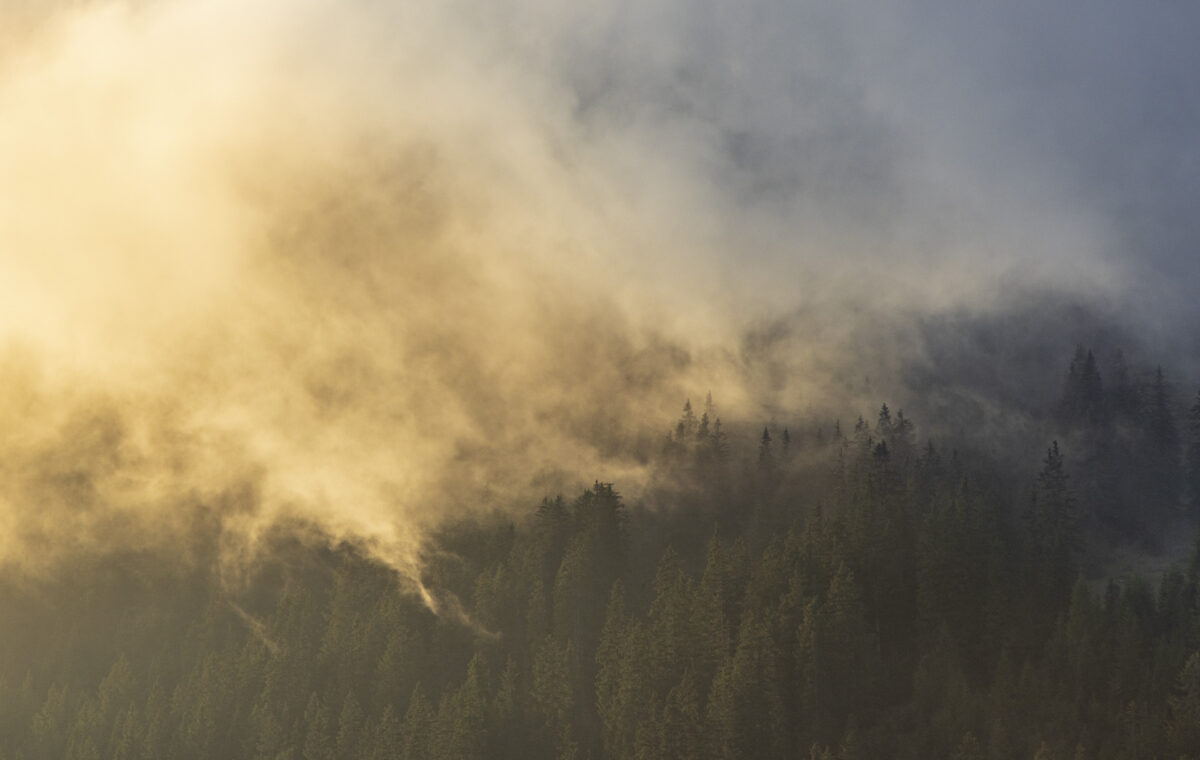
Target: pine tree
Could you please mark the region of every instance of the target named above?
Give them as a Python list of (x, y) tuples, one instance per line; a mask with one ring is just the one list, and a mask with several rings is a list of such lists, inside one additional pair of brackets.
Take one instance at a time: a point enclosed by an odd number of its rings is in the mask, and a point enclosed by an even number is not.
[(741, 626), (735, 652), (730, 662), (729, 683), (732, 698), (733, 744), (740, 752), (742, 757), (752, 757), (767, 760), (780, 757), (789, 735), (782, 701), (780, 675), (778, 668), (780, 654), (765, 625), (757, 620), (748, 617)]
[(853, 439), (854, 447), (859, 454), (870, 451), (873, 441), (869, 424), (861, 416), (858, 417), (855, 425)]
[(527, 743), (529, 728), (526, 724), (522, 704), (521, 677), (519, 667), (514, 657), (510, 656), (500, 676), (495, 694), (492, 699), (490, 714), (489, 735), (494, 752), (500, 757), (518, 757), (529, 754)]
[(892, 429), (889, 446), (894, 460), (905, 472), (915, 460), (917, 448), (914, 425), (905, 415), (903, 410), (898, 410)]
[(878, 417), (876, 431), (879, 437), (885, 441), (891, 437), (893, 430), (893, 424), (890, 411), (888, 406), (885, 402), (881, 407)]
[(481, 657), (477, 654), (468, 665), (466, 677), (458, 689), (442, 697), (432, 733), (431, 750), (431, 760), (483, 760), (486, 752), (487, 708), (486, 668)]
[(681, 417), (676, 426), (676, 441), (685, 445), (689, 444), (694, 440), (698, 424), (697, 419), (694, 413), (689, 399), (685, 401)]
[(732, 568), (720, 540), (714, 535), (709, 542), (706, 566), (696, 591), (693, 616), (696, 622), (696, 649), (695, 666), (698, 678), (703, 685), (710, 682), (724, 658), (730, 652), (731, 624), (727, 616), (731, 613), (736, 614), (736, 604), (741, 597), (732, 587)]
[(765, 469), (771, 469), (774, 465), (774, 459), (772, 449), (772, 440), (768, 428), (764, 426), (760, 441), (758, 455), (758, 463), (760, 468)]
[(402, 722), (397, 716), (392, 706), (388, 704), (375, 728), (371, 743), (372, 751), (369, 757), (373, 760), (398, 760), (403, 757), (404, 749), (404, 735)]
[(574, 693), (572, 673), (572, 663), (574, 659), (574, 651), (572, 642), (560, 643), (551, 637), (546, 639), (539, 648), (533, 662), (530, 695), (533, 716), (540, 720), (550, 736), (557, 737), (562, 727), (571, 723), (574, 707)]
[(112, 737), (109, 743), (110, 753), (113, 760), (136, 760), (139, 756), (139, 747), (142, 741), (143, 732), (139, 719), (138, 711), (134, 705), (130, 704), (121, 717), (115, 723)]
[(613, 586), (597, 651), (596, 700), (597, 711), (601, 724), (603, 744), (609, 755), (617, 756), (627, 727), (622, 723), (622, 713), (620, 700), (625, 658), (629, 648), (627, 642), (630, 630), (630, 622), (627, 616), (624, 585), (619, 581)]
[(1096, 425), (1102, 423), (1105, 416), (1104, 399), (1102, 382), (1093, 353), (1089, 350), (1086, 355), (1081, 375), (1080, 392), (1081, 418), (1090, 425)]
[(1145, 432), (1145, 463), (1147, 479), (1144, 488), (1151, 500), (1152, 512), (1148, 517), (1151, 527), (1157, 528), (1162, 526), (1168, 521), (1178, 502), (1181, 477), (1179, 436), (1171, 406), (1171, 389), (1160, 366), (1155, 372), (1143, 414), (1143, 428)]
[(683, 570), (678, 556), (672, 547), (668, 547), (660, 560), (653, 584), (654, 598), (649, 611), (649, 639), (652, 648), (651, 659), (654, 664), (653, 690), (661, 696), (676, 682), (684, 669), (694, 662), (697, 640), (694, 612), (693, 582)]
[(606, 626), (606, 635), (612, 630), (612, 646), (604, 646), (605, 658), (600, 664), (597, 699), (603, 739), (604, 756), (624, 760), (631, 760), (636, 756), (640, 723), (655, 710), (655, 695), (652, 685), (656, 664), (652, 659), (649, 637), (643, 625), (635, 621), (629, 623), (622, 634)]
[(69, 694), (69, 688), (53, 685), (49, 690), (41, 708), (32, 719), (30, 729), (31, 755), (38, 757), (61, 757), (65, 750), (64, 738), (67, 733), (67, 709)]
[(1137, 413), (1138, 405), (1138, 393), (1130, 377), (1129, 370), (1123, 352), (1118, 349), (1114, 354), (1112, 362), (1109, 386), (1110, 390), (1110, 407), (1114, 415), (1120, 418), (1131, 418)]
[(1105, 417), (1105, 409), (1102, 382), (1093, 353), (1089, 350), (1085, 351), (1082, 346), (1077, 346), (1074, 358), (1071, 363), (1060, 403), (1060, 419), (1064, 425), (1069, 427), (1101, 424)]
[(1082, 545), (1082, 523), (1058, 442), (1054, 441), (1048, 451), (1037, 479), (1037, 490), (1033, 496), (1032, 519), (1033, 540), (1037, 551), (1040, 577), (1048, 583), (1047, 590), (1054, 598), (1065, 599), (1074, 578), (1077, 558)]
[(745, 757), (739, 745), (737, 709), (737, 698), (733, 682), (733, 656), (731, 652), (724, 660), (710, 686), (705, 716), (704, 741), (707, 751), (707, 757), (713, 760), (732, 760)]
[(419, 683), (415, 685), (403, 723), (403, 760), (429, 760), (433, 730), (435, 722), (435, 712)]
[(685, 670), (680, 680), (667, 694), (661, 716), (661, 754), (656, 756), (665, 760), (694, 760), (702, 757), (703, 743), (703, 725), (701, 719), (699, 700), (699, 690), (694, 672), (690, 668)]
[(810, 737), (823, 742), (833, 742), (844, 733), (846, 720), (854, 709), (869, 709), (878, 695), (879, 641), (869, 622), (860, 591), (852, 572), (842, 563), (830, 582), (824, 601), (812, 599), (805, 608), (802, 621), (796, 633), (802, 707)]
[(1193, 519), (1200, 518), (1200, 392), (1198, 392), (1194, 403), (1188, 413), (1188, 436), (1187, 459), (1188, 494), (1191, 501), (1191, 511)]
[(346, 695), (339, 718), (335, 744), (335, 755), (339, 758), (356, 757), (360, 756), (365, 737), (365, 717), (362, 709), (354, 694), (351, 692)]
[(710, 443), (714, 456), (719, 465), (723, 463), (727, 460), (729, 452), (729, 447), (727, 434), (723, 431), (721, 419), (717, 417), (714, 422), (713, 431), (710, 441)]

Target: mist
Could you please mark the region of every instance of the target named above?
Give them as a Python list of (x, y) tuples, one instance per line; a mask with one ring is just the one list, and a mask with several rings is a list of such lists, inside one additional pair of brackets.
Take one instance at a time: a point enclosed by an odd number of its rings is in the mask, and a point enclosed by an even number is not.
[[(845, 407), (899, 394), (937, 359), (936, 325), (1020, 312), (1043, 298), (1127, 307), (1130, 340), (1193, 348), (1196, 340), (1173, 329), (1186, 314), (1194, 224), (1182, 211), (1197, 190), (1183, 166), (1196, 160), (1194, 52), (1173, 32), (1140, 64), (1101, 64), (1100, 48), (1131, 33), (1119, 8), (1073, 37), (1074, 19), (1027, 8), (985, 48), (967, 43), (992, 16), (912, 6), (818, 5), (763, 2), (737, 8), (666, 2), (565, 9), (543, 2), (420, 4), (198, 0), (2, 5), (15, 21), (0, 37), (0, 373), (6, 389), (0, 415), (0, 561), (36, 570), (73, 551), (160, 544), (188, 534), (197, 507), (219, 512), (228, 559), (244, 557), (269, 525), (293, 518), (363, 545), (404, 574), (415, 578), (426, 532), (448, 516), (520, 505), (601, 479), (637, 495), (650, 453), (684, 401), (712, 392), (726, 415), (754, 419), (830, 403)], [(1135, 19), (1146, 39), (1172, 26), (1147, 10)], [(1087, 318), (1061, 338), (1067, 350), (1097, 323)], [(1129, 145), (1158, 163), (1106, 160)], [(1162, 115), (1144, 129), (1135, 114)]]

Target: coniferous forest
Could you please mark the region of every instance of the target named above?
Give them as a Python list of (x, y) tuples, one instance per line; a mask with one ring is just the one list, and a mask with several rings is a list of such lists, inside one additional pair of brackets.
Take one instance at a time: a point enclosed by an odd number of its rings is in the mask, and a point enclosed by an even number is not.
[(1103, 3), (768, 0), (0, 0), (0, 760), (1200, 760), (1200, 2)]
[(419, 585), (378, 562), (364, 546), (330, 543), (314, 525), (277, 525), (243, 579), (223, 578), (216, 555), (218, 520), (198, 517), (187, 549), (78, 555), (52, 576), (4, 575), (0, 598), (0, 759), (257, 758), (264, 760), (656, 759), (809, 758), (1200, 758), (1200, 544), (1191, 547), (1200, 500), (1200, 399), (1186, 399), (1160, 368), (1124, 366), (1105, 373), (1082, 347), (1064, 368), (1061, 398), (1039, 427), (1053, 435), (1027, 451), (991, 452), (977, 441), (925, 439), (920, 422), (885, 404), (856, 420), (722, 421), (714, 400), (687, 404), (650, 459), (651, 479), (636, 502), (622, 497), (622, 484), (598, 481), (580, 492), (551, 495), (516, 514), (488, 509), (441, 526), (426, 547)]

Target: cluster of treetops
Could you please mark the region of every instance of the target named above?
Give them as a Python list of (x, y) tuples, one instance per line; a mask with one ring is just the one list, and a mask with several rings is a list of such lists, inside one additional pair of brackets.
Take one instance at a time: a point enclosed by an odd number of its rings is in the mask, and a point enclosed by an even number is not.
[(698, 416), (687, 405), (657, 464), (658, 478), (645, 503), (627, 505), (613, 485), (599, 482), (573, 499), (553, 498), (517, 521), (498, 514), (443, 527), (431, 546), (422, 581), (440, 601), (436, 615), (412, 591), (412, 584), (351, 546), (326, 547), (297, 527), (281, 528), (251, 579), (234, 594), (202, 560), (179, 571), (169, 558), (144, 553), (82, 559), (58, 580), (0, 582), (0, 759), (247, 758), (267, 760), (470, 760), (487, 758), (657, 760), (920, 758), (1200, 758), (1200, 553), (1158, 578), (1092, 579), (1107, 539), (1122, 534), (1147, 543), (1166, 525), (1177, 529), (1199, 503), (1200, 402), (1187, 415), (1183, 434), (1174, 396), (1162, 372), (1102, 382), (1091, 354), (1080, 350), (1070, 368), (1059, 415), (1060, 438), (1022, 474), (997, 465), (983, 454), (918, 444), (913, 422), (887, 408), (847, 432), (767, 430), (740, 449), (721, 428), (711, 404)]

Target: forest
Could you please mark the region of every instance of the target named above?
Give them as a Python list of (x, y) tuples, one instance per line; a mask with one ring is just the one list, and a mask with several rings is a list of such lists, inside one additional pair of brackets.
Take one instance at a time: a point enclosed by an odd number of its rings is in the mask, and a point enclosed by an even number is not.
[[(576, 493), (554, 494), (516, 514), (492, 504), (440, 526), (426, 546), (420, 581), (429, 598), (360, 545), (330, 542), (317, 527), (297, 522), (277, 525), (245, 578), (232, 585), (218, 569), (219, 514), (200, 512), (187, 548), (79, 554), (50, 576), (30, 577), (5, 569), (0, 585), (0, 760), (250, 758), (257, 760), (459, 760), (493, 758), (573, 760), (953, 758), (1200, 758), (1200, 542), (1200, 395), (1191, 398), (1160, 369), (1100, 361), (1082, 346), (1063, 368), (1060, 401), (1040, 419), (1027, 449), (997, 452), (981, 436), (929, 441), (917, 421), (884, 404), (858, 419), (725, 420), (713, 400), (686, 404), (648, 463), (650, 475), (636, 500), (622, 496), (622, 484), (597, 481)], [(1114, 563), (1117, 555), (1146, 559), (1132, 568)]]

